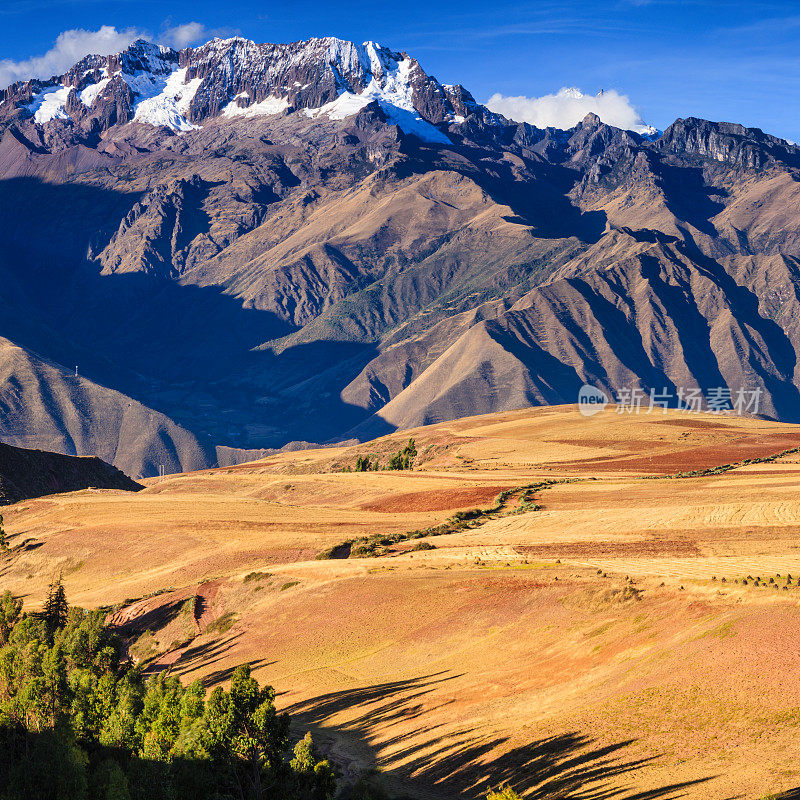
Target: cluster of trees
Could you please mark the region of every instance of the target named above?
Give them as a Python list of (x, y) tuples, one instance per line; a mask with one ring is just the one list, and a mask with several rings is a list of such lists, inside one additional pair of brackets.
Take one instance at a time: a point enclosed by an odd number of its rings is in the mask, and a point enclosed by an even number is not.
[(379, 459), (371, 460), (370, 456), (359, 456), (357, 458), (355, 467), (353, 471), (358, 472), (376, 471), (380, 469), (380, 464)]
[[(414, 459), (417, 455), (417, 451), (414, 439), (410, 438), (406, 446), (392, 455), (387, 466), (382, 469), (391, 470), (409, 470), (413, 468)], [(360, 472), (377, 471), (381, 469), (380, 463), (378, 459), (372, 460), (371, 456), (358, 456), (355, 467), (353, 471)], [(346, 471), (350, 471), (348, 467)]]
[(7, 552), (9, 548), (8, 542), (6, 536), (3, 525), (3, 517), (0, 513), (0, 552)]
[(163, 673), (145, 680), (140, 669), (124, 660), (120, 639), (104, 623), (105, 613), (68, 607), (60, 580), (51, 587), (42, 614), (23, 613), (23, 603), (6, 591), (0, 599), (0, 800), (213, 800), (330, 800), (337, 789), (332, 765), (317, 756), (310, 734), (291, 748), (288, 715), (276, 712), (273, 688), (258, 684), (245, 664), (232, 673), (230, 689), (215, 688), (208, 697), (200, 681), (184, 687), (177, 678)]
[(413, 461), (417, 454), (414, 438), (410, 438), (408, 444), (401, 450), (391, 456), (387, 469), (391, 470), (410, 470), (413, 466)]

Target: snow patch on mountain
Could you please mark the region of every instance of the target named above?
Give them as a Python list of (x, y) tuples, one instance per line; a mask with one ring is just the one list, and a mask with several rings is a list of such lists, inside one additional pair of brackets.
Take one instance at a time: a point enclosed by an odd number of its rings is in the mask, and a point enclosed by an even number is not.
[(140, 98), (134, 106), (134, 121), (157, 126), (165, 126), (175, 131), (184, 132), (199, 128), (188, 121), (183, 117), (188, 111), (192, 100), (202, 81), (199, 77), (186, 83), (187, 67), (173, 71), (166, 76), (147, 72), (139, 72), (135, 75), (120, 74), (122, 78)]
[(381, 103), (382, 108), (390, 123), (397, 125), (404, 133), (415, 135), (425, 142), (440, 144), (452, 144), (451, 140), (437, 128), (422, 118), (416, 111), (412, 112), (392, 105)]
[(259, 102), (246, 107), (240, 106), (236, 101), (237, 99), (250, 97), (246, 91), (237, 95), (232, 102), (228, 103), (223, 109), (222, 114), (227, 118), (243, 117), (248, 118), (259, 116), (269, 116), (281, 114), (286, 111), (289, 107), (288, 99), (270, 96)]
[[(65, 106), (72, 87), (66, 86), (56, 86), (47, 88), (36, 94), (28, 107), (33, 114), (34, 122), (38, 124), (44, 124), (54, 119), (69, 119), (69, 115), (66, 113)], [(78, 93), (78, 97), (85, 106), (90, 107), (95, 99), (103, 90), (109, 82), (110, 78), (103, 78), (95, 84), (91, 84)]]
[(320, 116), (327, 116), (329, 119), (339, 121), (344, 119), (357, 113), (371, 101), (371, 98), (366, 97), (362, 94), (357, 95), (350, 92), (344, 92), (334, 100), (318, 108), (308, 108), (303, 110), (303, 113), (310, 118), (316, 118)]
[(357, 113), (370, 102), (377, 101), (391, 123), (396, 125), (406, 133), (415, 135), (424, 141), (433, 143), (450, 144), (449, 138), (437, 128), (425, 120), (414, 107), (411, 74), (415, 64), (409, 57), (398, 62), (388, 57), (380, 46), (372, 42), (366, 42), (361, 51), (366, 58), (372, 79), (363, 91), (357, 94), (346, 90), (334, 100), (316, 109), (304, 109), (306, 116), (314, 118), (324, 115), (333, 120), (342, 120)]
[(71, 89), (69, 86), (58, 86), (47, 88), (34, 96), (28, 108), (33, 114), (36, 124), (44, 124), (56, 118), (63, 119), (69, 119), (64, 107)]
[(101, 94), (110, 81), (110, 78), (106, 77), (96, 83), (91, 84), (82, 90), (79, 94), (79, 98), (85, 106), (90, 107), (99, 94)]

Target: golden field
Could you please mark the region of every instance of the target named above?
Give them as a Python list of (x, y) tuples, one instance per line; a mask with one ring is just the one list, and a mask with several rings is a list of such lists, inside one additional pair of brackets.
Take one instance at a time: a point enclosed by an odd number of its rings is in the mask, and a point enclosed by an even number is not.
[[(2, 584), (36, 607), (53, 577), (62, 574), (72, 604), (111, 607), (110, 618), (130, 640), (132, 653), (189, 679), (224, 682), (235, 664), (250, 661), (303, 731), (310, 728), (346, 776), (377, 767), (391, 791), (419, 798), (477, 797), (507, 779), (521, 794), (536, 798), (755, 798), (800, 787), (800, 495), (800, 452), (769, 461), (758, 460), (800, 446), (800, 426), (712, 415), (615, 413), (614, 408), (585, 419), (572, 407), (555, 407), (470, 418), (396, 434), (364, 445), (283, 454), (240, 466), (152, 479), (139, 494), (93, 490), (32, 500), (2, 509), (13, 550), (2, 565)], [(574, 479), (539, 489), (527, 505), (513, 492), (503, 508), (454, 533), (398, 542), (373, 558), (316, 558), (320, 553), (356, 537), (403, 533), (441, 524), (458, 510), (492, 507), (499, 492), (560, 479)], [(419, 454), (413, 472), (341, 472), (361, 454), (375, 454), (384, 462), (413, 435)], [(712, 475), (668, 477), (747, 460), (756, 462)], [(436, 549), (414, 550), (423, 541)]]

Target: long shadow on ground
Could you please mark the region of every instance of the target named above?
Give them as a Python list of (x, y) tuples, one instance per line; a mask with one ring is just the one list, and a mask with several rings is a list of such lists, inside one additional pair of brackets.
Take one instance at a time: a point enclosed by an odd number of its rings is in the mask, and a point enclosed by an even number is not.
[[(688, 787), (711, 780), (711, 776), (642, 791), (636, 788), (636, 771), (657, 762), (657, 758), (625, 759), (623, 753), (635, 740), (600, 745), (587, 736), (573, 732), (545, 738), (523, 745), (511, 746), (511, 737), (478, 735), (469, 728), (453, 731), (428, 723), (391, 739), (384, 737), (392, 722), (415, 720), (424, 714), (428, 719), (435, 718), (437, 710), (452, 702), (447, 700), (433, 705), (424, 698), (443, 684), (460, 676), (444, 673), (436, 673), (415, 679), (329, 693), (292, 705), (286, 709), (300, 726), (313, 726), (333, 736), (341, 735), (373, 746), (379, 741), (382, 749), (392, 754), (379, 765), (389, 781), (410, 790), (421, 790), (433, 798), (483, 797), (488, 789), (506, 783), (527, 798), (538, 800), (654, 800), (680, 797)], [(355, 707), (365, 707), (362, 713), (347, 724), (335, 728), (326, 726), (326, 721), (333, 715)], [(620, 783), (619, 776), (629, 776)]]

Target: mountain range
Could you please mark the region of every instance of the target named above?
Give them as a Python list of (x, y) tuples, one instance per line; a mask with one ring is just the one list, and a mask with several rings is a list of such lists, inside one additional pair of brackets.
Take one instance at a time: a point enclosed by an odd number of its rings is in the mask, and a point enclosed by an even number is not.
[(442, 85), (406, 53), (329, 38), (281, 45), (232, 38), (178, 51), (139, 41), (120, 54), (86, 57), (63, 75), (13, 84), (0, 93), (0, 436), (11, 445), (98, 456), (135, 477), (237, 462), (283, 447), (374, 436), (401, 428), (532, 405), (574, 402), (584, 382), (615, 396), (629, 386), (669, 393), (725, 387), (760, 392), (759, 414), (784, 421), (800, 420), (800, 148), (756, 129), (692, 118), (677, 120), (661, 134), (644, 135), (607, 126), (592, 114), (571, 130), (541, 129), (493, 114), (461, 86)]

